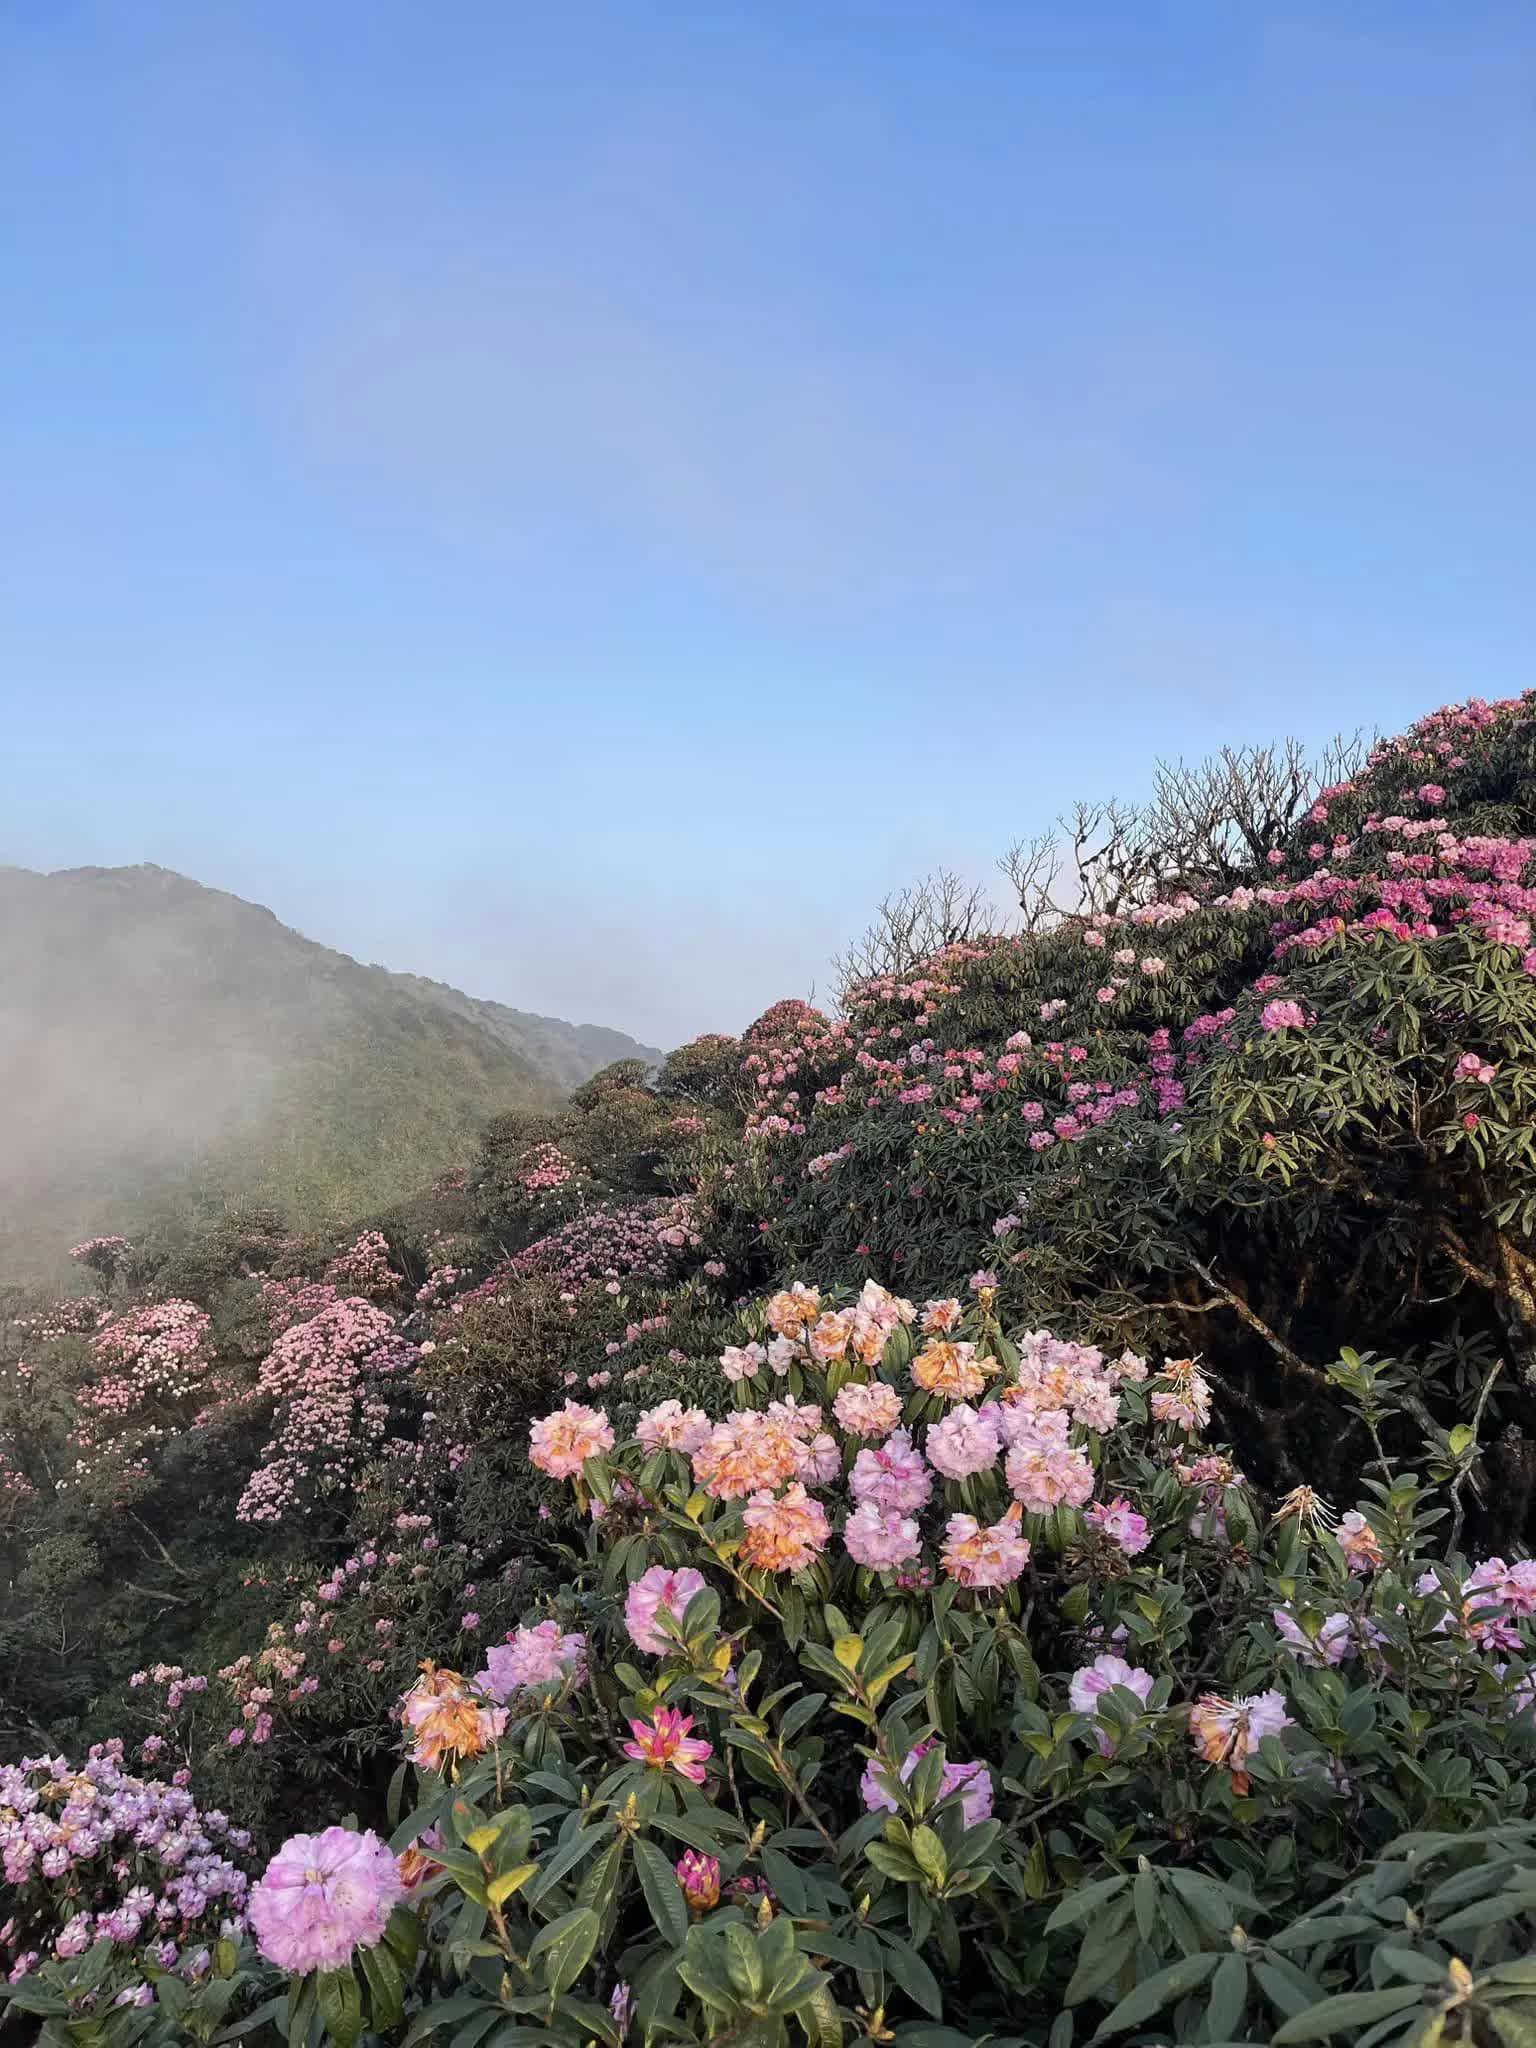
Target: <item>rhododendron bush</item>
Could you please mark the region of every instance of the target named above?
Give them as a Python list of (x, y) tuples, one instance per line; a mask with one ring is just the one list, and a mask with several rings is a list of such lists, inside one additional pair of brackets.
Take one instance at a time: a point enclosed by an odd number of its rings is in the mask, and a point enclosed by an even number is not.
[(1348, 1508), (1303, 1488), (1265, 1508), (1228, 1452), (1208, 1439), (1209, 1387), (1198, 1366), (1001, 1328), (992, 1287), (915, 1304), (868, 1282), (855, 1298), (797, 1283), (751, 1311), (706, 1407), (656, 1402), (622, 1432), (599, 1406), (569, 1399), (531, 1426), (527, 1455), (582, 1506), (590, 1533), (566, 1583), (475, 1666), (427, 1662), (398, 1704), (399, 1737), (415, 1783), (396, 1780), (392, 1855), (376, 1832), (300, 1834), (277, 1851), (247, 1908), (259, 1958), (290, 1974), (283, 2023), (480, 2041), (489, 2027), (521, 2024), (560, 2040), (824, 2039), (1067, 2042), (1083, 2031), (1182, 2040), (1302, 2040), (1392, 2020), (1376, 2038), (1485, 2038), (1516, 2038), (1536, 2012), (1527, 1948), (1536, 1900), (1536, 1826), (1523, 1824), (1536, 1749), (1536, 1562), (1465, 1562), (1436, 1548), (1446, 1486), (1389, 1462)]
[(1160, 810), (1089, 858), (1063, 911), (1027, 900), (1022, 932), (961, 931), (924, 956), (904, 925), (830, 1016), (798, 1000), (672, 1054), (656, 1077), (620, 1062), (554, 1112), (497, 1118), (477, 1158), (400, 1211), (304, 1239), (264, 1212), (166, 1243), (84, 1238), (77, 1297), (0, 1302), (0, 1845), (7, 1887), (0, 1936), (18, 2026), (66, 2041), (506, 2042), (1065, 2048), (1082, 2040), (1529, 2042), (1536, 2038), (1536, 1146), (1536, 701), (1451, 706), (1317, 786), (1243, 756), (1216, 782), (1167, 778)]
[[(895, 1273), (928, 1288), (977, 1263), (995, 1270), (1011, 1312), (1204, 1355), (1216, 1366), (1226, 1425), (1253, 1433), (1252, 1460), (1277, 1484), (1309, 1472), (1342, 1482), (1366, 1451), (1323, 1377), (1327, 1363), (1362, 1336), (1406, 1363), (1431, 1414), (1452, 1426), (1461, 1401), (1501, 1359), (1486, 1412), (1518, 1440), (1536, 1435), (1536, 940), (1536, 698), (1450, 707), (1373, 752), (1354, 777), (1275, 817), (1241, 860), (1179, 845), (1125, 886), (1050, 927), (958, 944), (906, 971), (854, 985), (839, 1019), (786, 1005), (758, 1031), (744, 1059), (754, 1091), (747, 1156), (768, 1246), (783, 1265)], [(1505, 1509), (1487, 1529), (1497, 1543), (1521, 1537), (1536, 1466), (1516, 1445), (1490, 1451)]]

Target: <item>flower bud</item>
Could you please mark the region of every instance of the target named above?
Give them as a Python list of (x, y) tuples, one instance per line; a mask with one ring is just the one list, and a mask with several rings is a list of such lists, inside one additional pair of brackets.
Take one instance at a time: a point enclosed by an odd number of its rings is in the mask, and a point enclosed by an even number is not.
[(701, 1912), (708, 1911), (718, 1904), (721, 1891), (721, 1867), (717, 1858), (689, 1849), (677, 1862), (675, 1868), (679, 1884), (690, 1910)]

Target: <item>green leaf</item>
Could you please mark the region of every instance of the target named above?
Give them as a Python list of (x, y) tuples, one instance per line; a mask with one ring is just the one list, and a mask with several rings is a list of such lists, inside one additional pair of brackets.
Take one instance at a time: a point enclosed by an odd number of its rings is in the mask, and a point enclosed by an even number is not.
[(930, 1968), (914, 1948), (894, 1936), (884, 1935), (882, 1946), (882, 1960), (891, 1977), (902, 1991), (934, 2019), (941, 2019), (943, 2011), (942, 1993), (938, 1982)]
[(328, 2032), (340, 2048), (352, 2048), (363, 2031), (363, 2011), (361, 1993), (354, 1972), (349, 1968), (321, 1971), (316, 1980), (316, 1993), (319, 2011)]
[(1207, 2035), (1213, 2041), (1228, 2039), (1237, 2035), (1248, 1993), (1248, 1965), (1243, 1955), (1233, 1951), (1222, 1957), (1213, 1976), (1206, 2020)]
[(942, 1885), (948, 1872), (948, 1860), (942, 1841), (932, 1828), (920, 1824), (912, 1832), (912, 1852), (925, 1877), (935, 1886)]
[(469, 2018), (476, 2014), (488, 2014), (495, 2018), (498, 2009), (483, 1996), (460, 1994), (430, 2004), (414, 2017), (401, 2048), (416, 2048), (416, 2044), (435, 2032), (445, 2033), (461, 2020)]
[(403, 1981), (399, 1966), (390, 1950), (383, 1943), (359, 1950), (359, 1957), (370, 1995), (370, 2022), (374, 2032), (388, 2032), (398, 2026), (403, 2018)]
[(807, 2000), (795, 2009), (795, 2016), (804, 2031), (810, 2048), (841, 2048), (843, 2030), (837, 2004), (824, 1984)]
[(556, 1996), (572, 1987), (592, 1956), (599, 1936), (600, 1922), (598, 1913), (582, 1905), (563, 1915), (543, 1929), (530, 1948), (529, 1963), (541, 1962), (543, 1983)]
[(761, 1997), (766, 1980), (764, 1966), (759, 1954), (758, 1944), (747, 1929), (739, 1924), (728, 1924), (724, 1930), (727, 1971), (730, 1983), (742, 1997), (755, 2000)]
[(1074, 1925), (1096, 1912), (1099, 1907), (1124, 1889), (1131, 1882), (1125, 1875), (1096, 1881), (1076, 1890), (1056, 1908), (1047, 1922), (1045, 1932), (1052, 1933)]
[(1220, 1959), (1214, 1955), (1205, 1954), (1180, 1959), (1142, 1981), (1116, 2005), (1097, 2030), (1094, 2039), (1100, 2040), (1139, 2024), (1197, 1988), (1211, 1977)]
[(637, 1835), (632, 1844), (642, 1890), (656, 1928), (673, 1947), (680, 1947), (689, 1932), (689, 1912), (676, 1871), (654, 1844)]
[(1374, 2021), (1406, 2011), (1422, 2002), (1420, 1989), (1410, 1986), (1399, 1986), (1380, 1991), (1344, 1993), (1326, 1999), (1286, 2022), (1272, 2037), (1273, 2048), (1287, 2048), (1287, 2044), (1320, 2040), (1346, 2029), (1358, 2029)]
[(586, 1829), (581, 1829), (552, 1856), (549, 1862), (541, 1867), (538, 1878), (528, 1887), (527, 1896), (531, 1903), (536, 1903), (562, 1878), (612, 1834), (611, 1826), (600, 1825)]

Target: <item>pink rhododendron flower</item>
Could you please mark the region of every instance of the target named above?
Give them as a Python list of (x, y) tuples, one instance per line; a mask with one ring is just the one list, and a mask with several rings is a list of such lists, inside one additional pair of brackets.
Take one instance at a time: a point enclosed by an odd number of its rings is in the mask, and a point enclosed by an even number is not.
[(1082, 1506), (1091, 1496), (1095, 1479), (1092, 1464), (1084, 1452), (1065, 1445), (1024, 1440), (1016, 1442), (1006, 1455), (1005, 1472), (1010, 1493), (1030, 1512), (1046, 1513), (1059, 1506)]
[(1086, 1510), (1085, 1521), (1095, 1531), (1114, 1543), (1128, 1556), (1137, 1556), (1147, 1548), (1151, 1540), (1146, 1518), (1134, 1510), (1124, 1498), (1117, 1496), (1111, 1503), (1094, 1503)]
[(1466, 1053), (1459, 1058), (1454, 1069), (1456, 1079), (1486, 1084), (1494, 1080), (1498, 1070), (1496, 1065), (1485, 1061), (1474, 1053)]
[(844, 1386), (833, 1400), (833, 1412), (838, 1422), (849, 1435), (884, 1439), (899, 1425), (902, 1413), (901, 1400), (895, 1389), (884, 1381), (856, 1382)]
[(962, 1586), (976, 1590), (992, 1590), (1011, 1584), (1026, 1568), (1032, 1551), (1029, 1540), (1018, 1532), (1023, 1510), (1016, 1502), (997, 1523), (985, 1527), (970, 1515), (958, 1514), (949, 1519), (941, 1557), (946, 1574)]
[[(1097, 1716), (1102, 1695), (1113, 1689), (1124, 1689), (1133, 1693), (1145, 1704), (1151, 1693), (1154, 1682), (1152, 1674), (1143, 1668), (1130, 1665), (1124, 1658), (1112, 1653), (1102, 1653), (1075, 1673), (1069, 1686), (1069, 1703), (1075, 1713)], [(1108, 1756), (1114, 1753), (1114, 1740), (1107, 1730), (1101, 1727), (1095, 1730), (1095, 1739), (1102, 1755)]]
[(710, 1910), (719, 1903), (721, 1892), (721, 1868), (719, 1860), (711, 1855), (690, 1849), (684, 1852), (675, 1865), (676, 1874), (686, 1902), (691, 1910), (701, 1912)]
[(1210, 1385), (1193, 1361), (1181, 1360), (1167, 1363), (1162, 1378), (1165, 1383), (1150, 1394), (1149, 1407), (1155, 1421), (1173, 1423), (1190, 1433), (1202, 1428), (1210, 1421), (1211, 1404)]
[(1233, 1788), (1240, 1796), (1248, 1792), (1250, 1779), (1242, 1766), (1259, 1743), (1293, 1725), (1282, 1692), (1272, 1689), (1255, 1695), (1226, 1698), (1212, 1694), (1203, 1695), (1190, 1710), (1190, 1734), (1197, 1753), (1208, 1763), (1222, 1766), (1231, 1771)]
[(829, 1542), (830, 1530), (824, 1507), (809, 1496), (803, 1483), (795, 1482), (777, 1500), (767, 1490), (753, 1494), (744, 1513), (744, 1532), (739, 1555), (745, 1564), (765, 1571), (795, 1573), (812, 1563)]
[(855, 1502), (872, 1504), (884, 1510), (911, 1515), (925, 1504), (932, 1491), (932, 1477), (921, 1452), (913, 1446), (908, 1431), (898, 1430), (882, 1446), (860, 1450), (848, 1480)]
[(488, 1708), (458, 1672), (439, 1668), (429, 1661), (422, 1665), (422, 1675), (400, 1701), (401, 1721), (410, 1734), (409, 1755), (422, 1768), (441, 1770), (447, 1762), (477, 1756), (504, 1730), (509, 1715), (502, 1706)]
[(1379, 1540), (1363, 1514), (1355, 1509), (1343, 1515), (1334, 1534), (1351, 1571), (1363, 1575), (1380, 1568), (1384, 1560)]
[(517, 1628), (509, 1642), (492, 1646), (486, 1652), (486, 1667), (475, 1677), (478, 1688), (500, 1704), (505, 1704), (516, 1691), (571, 1679), (579, 1682), (586, 1672), (586, 1636), (578, 1632), (564, 1633), (554, 1619)]
[(629, 1723), (634, 1739), (622, 1745), (624, 1754), (657, 1770), (669, 1770), (695, 1784), (705, 1783), (705, 1762), (713, 1753), (711, 1743), (689, 1735), (693, 1720), (676, 1709), (658, 1708), (651, 1723), (633, 1717)]
[(625, 1624), (631, 1639), (639, 1649), (654, 1655), (666, 1655), (677, 1647), (658, 1626), (658, 1618), (663, 1612), (680, 1623), (689, 1603), (707, 1585), (703, 1575), (693, 1568), (673, 1569), (659, 1564), (651, 1567), (628, 1587), (625, 1609)]
[(262, 1955), (282, 1969), (301, 1974), (344, 1967), (358, 1948), (373, 1946), (382, 1938), (388, 1918), (404, 1891), (394, 1855), (371, 1830), (360, 1834), (333, 1825), (316, 1836), (296, 1835), (285, 1842), (252, 1892), (249, 1907), (250, 1922)]
[(1306, 1015), (1299, 1003), (1289, 1000), (1272, 1000), (1263, 1007), (1260, 1019), (1261, 1026), (1267, 1032), (1275, 1032), (1286, 1029), (1306, 1029)]
[(767, 1363), (768, 1353), (761, 1343), (752, 1343), (745, 1346), (729, 1346), (721, 1353), (720, 1362), (725, 1379), (734, 1383), (755, 1378), (760, 1368)]
[(671, 1398), (642, 1413), (636, 1423), (636, 1438), (647, 1451), (670, 1447), (688, 1455), (698, 1448), (708, 1436), (712, 1424), (702, 1408), (694, 1407), (684, 1409), (680, 1401)]
[(1353, 1629), (1348, 1615), (1342, 1612), (1331, 1613), (1323, 1622), (1315, 1638), (1309, 1635), (1296, 1618), (1285, 1608), (1275, 1608), (1271, 1614), (1283, 1646), (1295, 1654), (1300, 1662), (1312, 1668), (1339, 1665), (1355, 1648)]
[(614, 1433), (604, 1412), (568, 1400), (561, 1409), (532, 1423), (530, 1431), (530, 1461), (539, 1469), (558, 1480), (578, 1476), (588, 1458), (609, 1452), (614, 1446)]
[(988, 1469), (995, 1464), (1000, 1446), (1000, 1432), (996, 1408), (985, 1407), (978, 1411), (967, 1404), (960, 1404), (927, 1431), (924, 1448), (929, 1462), (945, 1477), (957, 1481)]
[(856, 1508), (846, 1523), (843, 1534), (847, 1550), (857, 1563), (874, 1570), (891, 1570), (919, 1556), (921, 1545), (917, 1521), (867, 1501)]

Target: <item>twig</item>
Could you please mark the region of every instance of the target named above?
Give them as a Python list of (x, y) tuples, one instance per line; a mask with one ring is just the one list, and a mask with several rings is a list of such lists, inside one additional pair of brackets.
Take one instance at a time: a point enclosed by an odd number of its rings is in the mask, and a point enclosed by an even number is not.
[[(1453, 1551), (1457, 1548), (1464, 1520), (1464, 1508), (1460, 1497), (1462, 1486), (1472, 1474), (1473, 1457), (1460, 1466), (1450, 1486), (1450, 1495), (1453, 1511), (1449, 1548)], [(1479, 1427), (1494, 1381), (1503, 1368), (1504, 1361), (1500, 1359), (1495, 1361), (1484, 1381), (1471, 1419), (1472, 1442), (1468, 1449), (1476, 1454)], [(1481, 1500), (1481, 1488), (1474, 1479), (1474, 1494)]]

